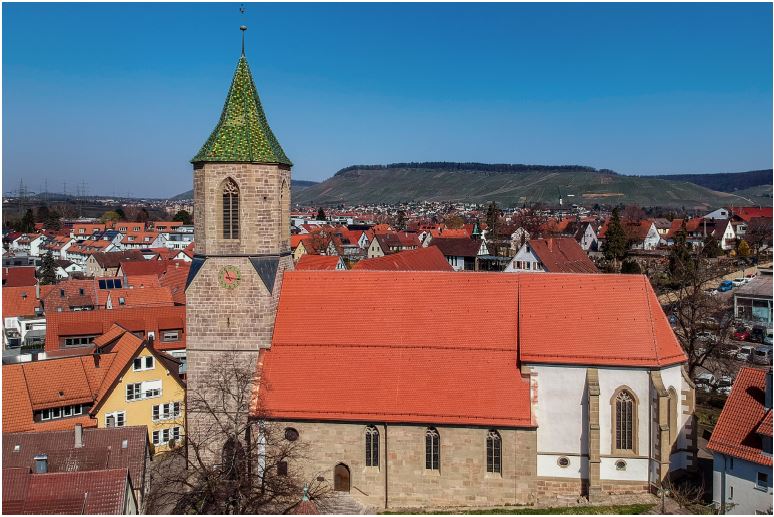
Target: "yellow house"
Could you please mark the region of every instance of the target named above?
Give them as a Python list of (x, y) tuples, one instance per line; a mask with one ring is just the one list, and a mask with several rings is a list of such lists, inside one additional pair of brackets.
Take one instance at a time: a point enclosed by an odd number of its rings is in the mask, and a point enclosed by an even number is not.
[(185, 387), (179, 375), (179, 363), (174, 358), (156, 350), (146, 341), (116, 325), (105, 334), (94, 340), (98, 352), (106, 352), (104, 358), (113, 357), (96, 395), (96, 399), (89, 413), (96, 421), (97, 427), (146, 426), (153, 455), (183, 444), (185, 425)]

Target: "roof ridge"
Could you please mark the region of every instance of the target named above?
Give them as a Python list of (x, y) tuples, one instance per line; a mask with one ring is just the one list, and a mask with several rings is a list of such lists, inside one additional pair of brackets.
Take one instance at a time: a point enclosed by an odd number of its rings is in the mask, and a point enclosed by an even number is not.
[(658, 350), (654, 321), (653, 309), (651, 303), (650, 298), (650, 294), (645, 283), (648, 282), (646, 275), (642, 275), (642, 280), (644, 288), (644, 292), (646, 300), (648, 307), (648, 317), (650, 325), (653, 348), (654, 352), (654, 356), (657, 364), (661, 367), (661, 359)]

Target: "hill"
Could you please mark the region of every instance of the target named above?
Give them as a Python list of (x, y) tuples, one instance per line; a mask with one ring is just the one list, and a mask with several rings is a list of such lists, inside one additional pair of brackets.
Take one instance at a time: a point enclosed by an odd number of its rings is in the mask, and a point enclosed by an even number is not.
[[(318, 182), (303, 180), (291, 180), (291, 195), (294, 196), (299, 192), (304, 189), (311, 186), (319, 184)], [(169, 198), (172, 201), (193, 199), (193, 189)]]
[(749, 201), (734, 194), (716, 191), (687, 181), (640, 176), (625, 176), (610, 170), (574, 165), (559, 166), (430, 162), (426, 163), (403, 163), (384, 165), (351, 166), (337, 172), (332, 178), (303, 190), (293, 197), (295, 203), (310, 205), (398, 203), (412, 201), (449, 201), (479, 203), (495, 201), (505, 206), (513, 206), (537, 202), (557, 204), (560, 194), (566, 203), (592, 205), (596, 203), (612, 205), (620, 203), (668, 207), (704, 208), (732, 204), (750, 204)]
[(686, 181), (692, 183), (714, 190), (724, 192), (735, 193), (741, 190), (764, 185), (771, 185), (772, 181), (772, 169), (730, 173), (693, 174), (661, 175), (651, 175), (646, 177), (678, 181)]

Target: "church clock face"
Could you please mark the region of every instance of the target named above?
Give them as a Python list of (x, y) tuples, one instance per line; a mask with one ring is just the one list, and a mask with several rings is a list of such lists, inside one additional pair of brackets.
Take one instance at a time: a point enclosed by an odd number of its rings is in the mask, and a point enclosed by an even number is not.
[(235, 266), (228, 265), (221, 268), (219, 275), (219, 279), (221, 286), (228, 289), (232, 289), (237, 287), (241, 278), (240, 270)]

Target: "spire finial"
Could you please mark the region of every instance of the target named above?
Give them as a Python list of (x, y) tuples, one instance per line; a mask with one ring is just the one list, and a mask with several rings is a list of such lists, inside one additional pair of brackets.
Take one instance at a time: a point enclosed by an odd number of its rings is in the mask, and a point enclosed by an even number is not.
[[(247, 30), (247, 26), (245, 25), (241, 25), (240, 30), (242, 34), (242, 46), (241, 55), (244, 56), (245, 54), (245, 31)], [(244, 16), (246, 12), (246, 7), (245, 9), (244, 4), (240, 4), (240, 13)]]

